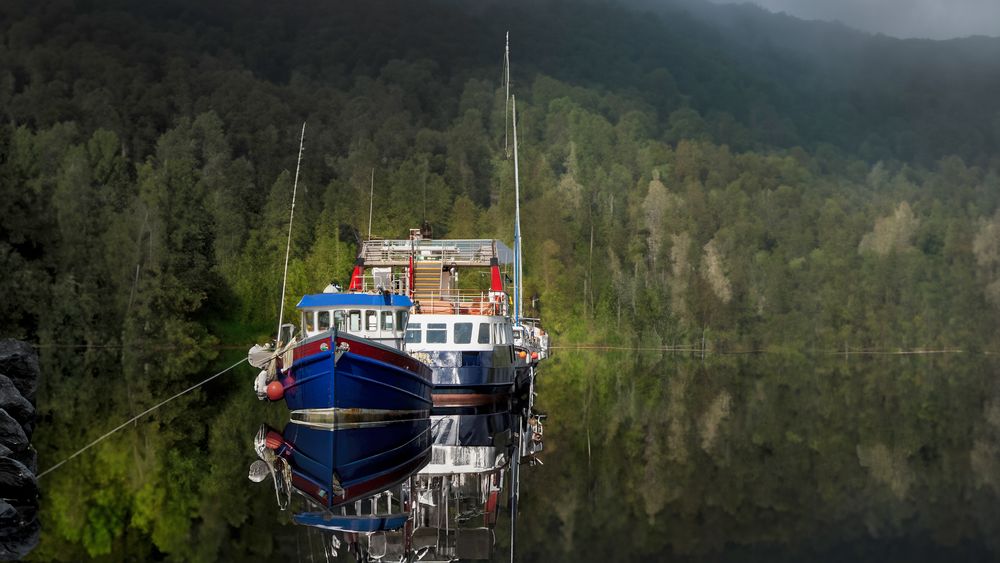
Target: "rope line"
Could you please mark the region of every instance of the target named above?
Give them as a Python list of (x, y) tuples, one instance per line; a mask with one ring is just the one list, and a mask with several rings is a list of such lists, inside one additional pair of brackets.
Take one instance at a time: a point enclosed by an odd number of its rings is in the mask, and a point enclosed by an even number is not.
[(131, 418), (88, 444), (73, 454), (37, 475), (38, 480), (66, 463), (142, 417), (152, 412), (166, 404), (196, 389), (230, 371), (248, 360), (244, 358), (221, 371), (190, 387), (178, 393)]

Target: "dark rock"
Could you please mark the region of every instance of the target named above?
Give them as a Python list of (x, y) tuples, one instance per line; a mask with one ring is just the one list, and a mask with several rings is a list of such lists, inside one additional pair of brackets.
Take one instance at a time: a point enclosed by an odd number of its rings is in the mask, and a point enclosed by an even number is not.
[(34, 421), (35, 410), (34, 406), (19, 391), (10, 378), (0, 373), (0, 407), (4, 410), (20, 423), (28, 435), (27, 425)]
[(0, 372), (6, 375), (11, 380), (22, 396), (32, 401), (34, 400), (40, 369), (37, 355), (33, 347), (21, 341), (10, 339), (2, 339), (0, 343)]
[(24, 465), (33, 473), (37, 473), (37, 452), (34, 448), (30, 446), (24, 450), (19, 452), (15, 452), (0, 443), (0, 458), (5, 457), (9, 457), (18, 461)]
[(1, 457), (0, 462), (0, 499), (4, 499), (9, 503), (15, 505), (37, 505), (38, 493), (37, 478), (24, 464), (10, 457)]
[(12, 416), (2, 409), (0, 409), (0, 443), (8, 448), (16, 454), (27, 450), (30, 444), (26, 435), (21, 426)]
[(38, 545), (40, 538), (40, 523), (34, 510), (20, 510), (8, 503), (0, 500), (0, 560), (20, 560)]
[(38, 469), (37, 466), (37, 451), (29, 444), (28, 448), (21, 452), (13, 452), (9, 457), (18, 461), (26, 467), (32, 474), (36, 474)]

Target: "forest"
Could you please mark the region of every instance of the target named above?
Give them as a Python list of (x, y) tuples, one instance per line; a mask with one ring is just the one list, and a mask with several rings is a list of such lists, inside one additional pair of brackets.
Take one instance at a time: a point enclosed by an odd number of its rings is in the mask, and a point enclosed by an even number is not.
[[(903, 41), (765, 13), (750, 7), (700, 8), (698, 2), (460, 2), (447, 0), (271, 3), (258, 0), (129, 2), (11, 0), (0, 6), (0, 304), (0, 334), (37, 343), (43, 366), (36, 445), (44, 469), (110, 427), (238, 358), (250, 344), (269, 338), (278, 315), (285, 244), (299, 130), (307, 124), (285, 308), (336, 279), (343, 284), (368, 223), (370, 178), (374, 169), (373, 235), (394, 238), (427, 221), (439, 237), (513, 237), (513, 167), (505, 152), (507, 114), (501, 75), (504, 33), (510, 30), (513, 88), (517, 103), (527, 293), (558, 346), (701, 347), (712, 353), (763, 351), (797, 354), (863, 351), (1000, 349), (1000, 96), (1000, 40)], [(225, 464), (253, 438), (243, 429), (258, 418), (247, 372), (237, 371), (44, 479), (42, 560), (78, 560), (83, 557), (196, 560), (277, 556), (260, 503), (223, 484), (244, 478), (244, 468)]]

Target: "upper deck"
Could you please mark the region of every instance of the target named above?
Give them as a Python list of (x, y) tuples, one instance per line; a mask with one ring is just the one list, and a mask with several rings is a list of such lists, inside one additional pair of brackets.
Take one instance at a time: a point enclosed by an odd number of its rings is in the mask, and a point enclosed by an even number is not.
[(399, 239), (395, 240), (369, 240), (363, 242), (359, 256), (367, 267), (409, 266), (411, 259), (422, 261), (436, 261), (445, 266), (480, 267), (489, 267), (493, 258), (497, 259), (500, 264), (513, 264), (513, 251), (499, 240), (491, 239), (446, 239), (442, 240), (424, 239), (414, 239), (408, 240)]

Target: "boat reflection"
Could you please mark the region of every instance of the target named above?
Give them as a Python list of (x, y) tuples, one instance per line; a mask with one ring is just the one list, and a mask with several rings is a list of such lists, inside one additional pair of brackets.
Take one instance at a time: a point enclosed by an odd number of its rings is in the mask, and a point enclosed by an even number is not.
[(280, 508), (293, 510), (292, 521), (329, 534), (323, 550), (330, 556), (342, 551), (358, 561), (448, 561), (505, 560), (513, 556), (514, 535), (497, 534), (497, 521), (509, 517), (509, 530), (515, 530), (520, 466), (535, 464), (542, 445), (542, 419), (530, 407), (532, 392), (520, 394), (529, 400), (516, 407), (511, 402), (489, 407), (462, 407), (434, 410), (430, 417), (341, 426), (327, 420), (323, 411), (295, 411), (282, 432), (262, 425), (254, 444), (260, 459), (251, 466), (250, 479), (259, 482), (271, 477)]
[[(528, 411), (516, 412), (506, 405), (502, 410), (459, 408), (435, 411), (432, 417), (433, 444), (430, 463), (415, 474), (410, 481), (413, 502), (410, 521), (400, 530), (366, 534), (348, 534), (343, 537), (346, 547), (358, 561), (475, 561), (507, 559), (514, 551), (498, 553), (497, 523), (502, 515), (509, 515), (511, 530), (515, 529), (520, 465), (537, 463), (536, 455), (541, 449), (541, 417)], [(513, 535), (509, 545), (514, 546)]]
[[(254, 444), (260, 459), (251, 466), (250, 480), (261, 481), (270, 476), (273, 480), (279, 508), (287, 509), (295, 497), (300, 498), (304, 508), (293, 515), (295, 523), (335, 531), (371, 531), (397, 528), (408, 519), (407, 504), (402, 484), (430, 460), (431, 448), (430, 422), (427, 417), (344, 428), (314, 426), (294, 417), (281, 433), (262, 425)], [(393, 490), (397, 491), (394, 503)]]

